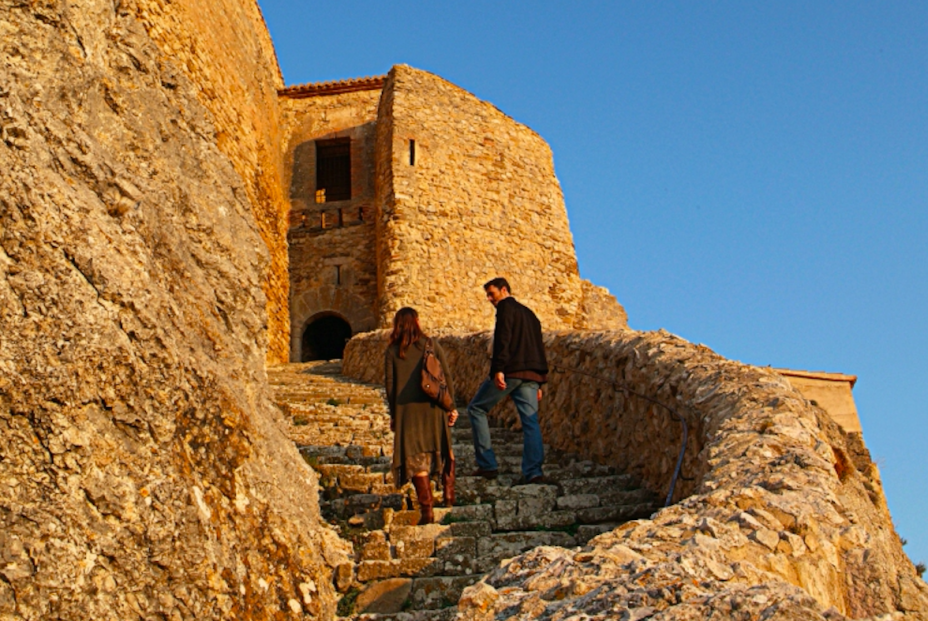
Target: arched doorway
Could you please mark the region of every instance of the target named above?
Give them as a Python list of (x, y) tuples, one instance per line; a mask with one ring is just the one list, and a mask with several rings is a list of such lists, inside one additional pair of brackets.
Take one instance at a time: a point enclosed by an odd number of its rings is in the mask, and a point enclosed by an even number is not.
[(346, 342), (352, 337), (352, 330), (349, 323), (337, 315), (320, 316), (309, 322), (304, 331), (302, 338), (301, 361), (306, 362), (316, 360), (326, 360), (342, 358)]

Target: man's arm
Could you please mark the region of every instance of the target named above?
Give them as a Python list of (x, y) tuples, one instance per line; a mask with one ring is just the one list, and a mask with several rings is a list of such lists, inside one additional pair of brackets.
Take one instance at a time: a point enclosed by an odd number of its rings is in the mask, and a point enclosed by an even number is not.
[(499, 381), (495, 379), (502, 374), (511, 356), (512, 326), (513, 328), (513, 314), (508, 304), (497, 307), (496, 322), (493, 345), (493, 354), (491, 362), (490, 374), (499, 386)]

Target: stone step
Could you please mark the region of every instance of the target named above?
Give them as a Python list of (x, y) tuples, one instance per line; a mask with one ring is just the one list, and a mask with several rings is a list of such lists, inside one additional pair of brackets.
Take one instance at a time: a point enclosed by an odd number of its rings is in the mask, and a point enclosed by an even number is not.
[(300, 452), (310, 465), (321, 464), (342, 464), (346, 465), (355, 464), (370, 470), (375, 468), (379, 471), (388, 471), (392, 462), (392, 457), (387, 455), (373, 456), (366, 455), (365, 447), (351, 445), (343, 446), (310, 445), (297, 447)]
[[(358, 595), (351, 610), (351, 618), (366, 621), (450, 621), (455, 618), (457, 613), (456, 604), (463, 590), (481, 579), (482, 573), (468, 576), (443, 576), (412, 578), (396, 578), (374, 582)], [(391, 612), (363, 612), (371, 609)]]
[(366, 405), (369, 408), (383, 405), (383, 398), (378, 395), (362, 395), (339, 393), (325, 393), (316, 395), (279, 395), (275, 398), (279, 400), (292, 401), (299, 401), (298, 407), (306, 408), (323, 406), (332, 408), (337, 407), (341, 408), (346, 407), (364, 410)]
[(565, 495), (585, 494), (594, 493), (610, 492), (633, 489), (636, 485), (636, 478), (627, 474), (618, 474), (602, 477), (572, 478), (563, 478), (558, 480), (558, 485)]
[(569, 532), (551, 531), (523, 531), (519, 532), (495, 533), (477, 540), (477, 554), (479, 570), (486, 572), (490, 571), (497, 566), (500, 561), (510, 558), (536, 547), (544, 545), (550, 546), (571, 547), (578, 545), (578, 538)]
[(541, 545), (573, 547), (606, 530), (605, 528), (587, 528), (580, 534), (579, 528), (543, 531), (490, 532), (488, 523), (415, 526), (395, 526), (385, 531), (380, 530), (369, 533), (359, 547), (357, 571), (358, 579), (363, 582), (388, 578), (437, 575), (456, 576), (490, 571), (502, 560)]
[(388, 614), (372, 613), (365, 613), (354, 615), (350, 618), (362, 621), (453, 621), (457, 616), (457, 607), (452, 605), (448, 607), (431, 610), (409, 610), (397, 613)]
[(324, 391), (336, 391), (348, 394), (384, 394), (384, 389), (379, 386), (356, 383), (349, 383), (331, 378), (319, 379), (305, 378), (297, 376), (281, 377), (269, 377), (269, 384), (273, 390), (288, 394), (320, 393)]
[[(307, 423), (311, 420), (314, 426), (319, 427), (324, 426), (350, 428), (375, 428), (384, 430), (389, 429), (389, 418), (375, 412), (363, 410), (346, 415), (346, 409), (351, 406), (329, 406), (292, 406), (289, 410), (289, 416), (291, 420), (302, 417), (306, 419)], [(325, 407), (326, 411), (319, 412), (319, 407)], [(333, 411), (328, 411), (329, 407)]]
[[(491, 440), (495, 449), (498, 444), (500, 446), (509, 444), (521, 446), (523, 436), (521, 431), (513, 431), (501, 428), (491, 428), (490, 431)], [(471, 429), (460, 427), (460, 419), (452, 429), (452, 440), (455, 444), (468, 445), (473, 445), (473, 435)]]
[[(641, 487), (639, 479), (575, 455), (545, 448), (544, 472), (550, 484), (514, 486), (521, 472), (522, 432), (503, 427), (497, 419), (491, 419), (491, 438), (500, 468), (497, 479), (470, 476), (476, 466), (469, 420), (465, 411), (451, 432), (457, 465), (457, 506), (450, 508), (434, 507), (436, 524), (418, 526), (420, 515), (415, 492), (409, 483), (397, 490), (392, 482), (392, 436), (382, 388), (340, 378), (338, 362), (276, 366), (268, 371), (275, 399), (286, 415), (287, 429), (307, 463), (320, 474), (320, 505), (324, 518), (336, 525), (355, 546), (355, 563), (350, 577), (353, 585), (340, 604), (338, 614), (356, 619), (408, 621), (453, 619), (461, 591), (506, 559), (541, 545), (577, 547), (629, 520), (650, 515), (661, 502), (657, 495)], [(441, 500), (440, 489), (434, 489), (436, 504)]]

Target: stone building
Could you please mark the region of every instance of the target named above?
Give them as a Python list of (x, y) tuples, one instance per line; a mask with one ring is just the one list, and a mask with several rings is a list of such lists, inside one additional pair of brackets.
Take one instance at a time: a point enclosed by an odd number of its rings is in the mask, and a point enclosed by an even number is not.
[(625, 326), (625, 312), (608, 292), (580, 278), (562, 192), (555, 176), (551, 149), (540, 136), (486, 102), (433, 74), (400, 64), (386, 76), (290, 87), (281, 90), (285, 182), (290, 200), (289, 232), (291, 361), (340, 357), (344, 341), (354, 333), (387, 326), (396, 310), (407, 304), (418, 308), (428, 329), (480, 330), (492, 327), (492, 308), (483, 301), (481, 284), (499, 274), (509, 278), (515, 294), (535, 309), (547, 329), (612, 328)]

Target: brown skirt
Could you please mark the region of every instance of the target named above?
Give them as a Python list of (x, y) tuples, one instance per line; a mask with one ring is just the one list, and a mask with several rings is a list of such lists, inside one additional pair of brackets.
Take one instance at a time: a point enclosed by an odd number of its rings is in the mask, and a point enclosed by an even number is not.
[(408, 476), (411, 477), (423, 472), (428, 473), (429, 477), (433, 478), (441, 474), (442, 466), (441, 454), (437, 451), (420, 453), (406, 457), (405, 470)]
[(422, 472), (426, 472), (430, 478), (440, 482), (442, 473), (450, 470), (454, 458), (452, 450), (448, 446), (448, 455), (443, 458), (442, 451), (423, 452), (408, 456), (401, 470), (394, 465), (394, 473), (401, 474), (400, 480), (395, 480), (396, 487), (400, 487), (408, 481), (414, 476)]

